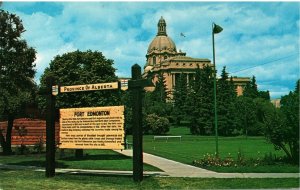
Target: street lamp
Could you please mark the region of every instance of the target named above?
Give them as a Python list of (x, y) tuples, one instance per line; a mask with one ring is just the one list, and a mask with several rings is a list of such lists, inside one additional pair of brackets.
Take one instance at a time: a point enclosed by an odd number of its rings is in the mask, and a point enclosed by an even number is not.
[(217, 111), (217, 106), (216, 89), (216, 75), (217, 75), (216, 71), (215, 54), (215, 47), (214, 38), (214, 34), (220, 33), (223, 29), (223, 28), (218, 25), (217, 25), (214, 23), (212, 23), (212, 35), (213, 53), (213, 58), (214, 76), (214, 117), (215, 115), (214, 120), (215, 132), (216, 150), (216, 157), (219, 157), (218, 144), (218, 128)]

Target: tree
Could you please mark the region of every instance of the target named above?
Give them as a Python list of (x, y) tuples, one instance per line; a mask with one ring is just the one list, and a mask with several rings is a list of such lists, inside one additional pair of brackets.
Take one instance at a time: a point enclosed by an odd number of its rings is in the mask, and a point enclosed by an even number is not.
[(156, 82), (154, 90), (151, 92), (145, 92), (144, 105), (147, 109), (145, 110), (146, 114), (150, 114), (154, 113), (159, 116), (169, 117), (172, 109), (172, 107), (171, 103), (167, 102), (168, 96), (168, 91), (165, 78), (162, 72), (158, 76), (158, 81)]
[(170, 125), (169, 121), (168, 119), (164, 117), (160, 117), (155, 114), (151, 114), (146, 117), (146, 126), (147, 130), (146, 130), (148, 133), (158, 135), (165, 134), (169, 131)]
[(266, 107), (270, 105), (270, 101), (263, 98), (254, 98), (256, 99), (252, 99), (253, 103), (254, 103), (254, 107), (255, 113), (254, 112), (255, 120), (256, 124), (251, 127), (253, 128), (249, 128), (249, 135), (255, 135), (257, 136), (262, 135), (260, 136), (264, 135), (265, 124), (264, 123), (264, 107)]
[(258, 97), (259, 97), (266, 100), (270, 101), (270, 94), (268, 90), (266, 91), (258, 91)]
[(287, 95), (283, 96), (281, 99), (281, 107), (282, 108), (278, 109), (271, 105), (265, 108), (265, 112), (264, 116), (266, 128), (265, 134), (267, 139), (274, 145), (275, 149), (280, 149), (284, 151), (289, 159), (290, 160), (295, 163), (298, 163), (299, 159), (299, 97), (299, 81), (298, 79), (295, 91), (291, 92)]
[(158, 76), (158, 81), (156, 82), (154, 91), (151, 94), (151, 100), (153, 101), (165, 103), (167, 99), (167, 88), (165, 83), (166, 83), (165, 77), (164, 77), (163, 73), (160, 73)]
[(256, 105), (253, 100), (252, 98), (242, 96), (238, 96), (235, 103), (236, 104), (235, 108), (237, 108), (235, 110), (237, 114), (238, 124), (237, 130), (239, 131), (241, 130), (240, 134), (244, 134), (247, 138), (248, 135), (257, 135), (256, 128), (257, 124), (257, 119), (256, 115), (257, 109)]
[(218, 124), (218, 131), (220, 135), (224, 135), (226, 136), (231, 135), (234, 130), (235, 129), (237, 124), (236, 121), (234, 107), (234, 103), (236, 96), (236, 92), (235, 92), (232, 80), (228, 80), (228, 74), (226, 71), (226, 67), (223, 67), (221, 75), (221, 77), (217, 82), (217, 104)]
[(190, 130), (192, 134), (203, 135), (207, 135), (212, 133), (213, 129), (213, 75), (212, 77), (213, 72), (211, 66), (206, 66), (201, 69), (199, 67), (196, 69), (195, 78), (191, 87), (192, 87), (191, 94), (187, 97), (190, 97), (190, 108), (189, 112), (191, 116), (191, 125)]
[(243, 96), (248, 97), (253, 99), (258, 98), (260, 98), (270, 101), (270, 95), (268, 90), (266, 91), (262, 91), (258, 90), (256, 82), (256, 80), (255, 76), (253, 76), (250, 82), (246, 84), (245, 88), (243, 92)]
[(145, 95), (144, 101), (145, 113), (146, 115), (155, 113), (156, 115), (165, 117), (169, 117), (172, 111), (172, 107), (173, 107), (171, 103), (167, 102), (153, 101), (150, 97), (149, 99), (149, 94), (152, 95), (151, 92), (146, 92)]
[[(115, 68), (113, 68), (113, 60), (107, 59), (103, 56), (101, 52), (89, 50), (85, 52), (77, 51), (72, 52), (61, 55), (56, 56), (51, 62), (49, 67), (45, 69), (43, 74), (40, 79), (41, 87), (45, 87), (46, 83), (46, 77), (53, 76), (56, 82), (64, 86), (73, 85), (90, 84), (97, 83), (116, 82), (118, 80), (115, 74)], [(102, 90), (104, 91), (85, 92), (69, 93), (65, 93), (59, 94), (56, 98), (56, 109), (65, 108), (90, 107), (119, 105), (121, 101), (119, 92), (115, 90)], [(43, 97), (40, 97), (40, 107), (44, 108), (45, 106)]]
[(253, 76), (250, 82), (246, 84), (245, 88), (243, 92), (243, 96), (253, 98), (253, 99), (258, 97), (259, 93), (257, 87), (256, 80), (255, 76)]
[(124, 126), (125, 128), (125, 134), (132, 134), (132, 101), (131, 94), (128, 90), (124, 92), (122, 92), (121, 99), (121, 104), (125, 106), (124, 114), (125, 118)]
[(281, 100), (281, 105), (280, 109), (285, 116), (286, 120), (286, 126), (289, 130), (288, 138), (287, 140), (292, 160), (296, 162), (297, 161), (299, 160), (299, 98), (300, 100), (299, 91), (299, 86), (300, 80), (298, 80), (296, 84), (296, 86), (295, 91), (291, 92), (287, 95), (282, 97)]
[(24, 105), (31, 99), (32, 91), (34, 90), (35, 86), (33, 79), (35, 72), (34, 68), (35, 66), (34, 62), (36, 57), (36, 51), (32, 48), (28, 46), (26, 41), (21, 38), (21, 36), (25, 31), (21, 19), (17, 16), (3, 10), (0, 10), (0, 81), (0, 87), (1, 85), (0, 94), (2, 95), (0, 98), (0, 112), (5, 116), (8, 121), (8, 124), (6, 132), (6, 138), (0, 130), (0, 141), (4, 154), (11, 154), (11, 135), (14, 119)]
[(177, 81), (177, 79), (176, 78), (175, 84), (175, 88), (173, 94), (174, 108), (172, 114), (172, 115), (176, 120), (176, 124), (180, 124), (180, 121), (184, 120), (186, 116), (184, 109), (185, 111), (185, 106), (188, 92), (187, 91), (187, 85), (186, 74), (181, 73)]
[[(47, 76), (53, 76), (57, 83), (65, 86), (72, 85), (88, 84), (99, 83), (114, 82), (118, 81), (117, 77), (115, 74), (115, 68), (113, 68), (113, 60), (107, 59), (103, 56), (101, 52), (88, 50), (89, 51), (83, 52), (78, 50), (73, 52), (67, 53), (60, 56), (56, 56), (51, 62), (49, 67), (45, 69), (45, 70), (40, 80), (41, 86), (42, 87), (46, 85), (46, 81), (45, 80)], [(67, 93), (63, 93), (58, 95), (56, 99), (56, 108), (88, 107), (95, 106), (107, 106), (120, 104), (120, 96), (118, 91), (114, 90), (106, 90), (102, 91), (89, 92)]]

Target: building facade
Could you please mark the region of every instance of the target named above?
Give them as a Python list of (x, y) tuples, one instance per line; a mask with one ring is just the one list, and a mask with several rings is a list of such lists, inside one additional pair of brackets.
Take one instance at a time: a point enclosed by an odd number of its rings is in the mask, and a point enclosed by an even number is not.
[[(194, 58), (186, 56), (186, 53), (181, 51), (182, 50), (177, 51), (176, 45), (172, 39), (167, 35), (166, 21), (161, 17), (158, 23), (157, 28), (157, 34), (149, 45), (146, 56), (146, 63), (144, 67), (143, 78), (152, 77), (153, 84), (155, 84), (160, 74), (164, 76), (167, 90), (171, 96), (168, 98), (172, 98), (172, 93), (174, 90), (175, 85), (179, 80), (181, 74), (184, 74), (184, 77), (186, 77), (187, 83), (194, 78), (196, 68), (202, 68), (205, 66), (213, 66), (210, 60), (206, 58)], [(250, 78), (246, 77), (234, 77), (233, 80), (238, 95), (242, 95), (243, 90)], [(153, 91), (155, 87), (147, 87), (146, 90)]]
[[(154, 85), (158, 79), (158, 75), (162, 74), (164, 77), (167, 90), (170, 97), (168, 98), (172, 98), (172, 92), (174, 91), (175, 85), (179, 80), (181, 74), (184, 74), (187, 82), (191, 81), (194, 77), (197, 67), (202, 68), (207, 65), (212, 67), (213, 66), (210, 60), (206, 58), (194, 58), (186, 56), (186, 53), (181, 51), (182, 50), (177, 51), (176, 45), (172, 39), (167, 35), (166, 21), (161, 17), (158, 23), (157, 28), (157, 34), (151, 42), (148, 47), (146, 55), (146, 63), (144, 67), (143, 78), (151, 77)], [(250, 77), (238, 77), (234, 76), (233, 80), (236, 90), (238, 96), (242, 95), (245, 87), (248, 82), (250, 82)], [(131, 78), (125, 77), (119, 79), (122, 85), (122, 90), (128, 90), (128, 81)], [(146, 87), (145, 89), (148, 91), (153, 91), (155, 87)]]
[[(144, 71), (143, 76), (144, 78), (152, 76), (154, 85), (158, 79), (159, 74), (163, 75), (165, 79), (167, 91), (169, 91), (170, 96), (174, 89), (176, 82), (178, 82), (181, 74), (185, 75), (187, 82), (193, 79), (195, 72), (196, 67), (203, 68), (205, 65), (212, 66), (211, 61), (208, 59), (194, 58), (186, 56), (186, 53), (181, 51), (182, 50), (177, 51), (176, 45), (172, 39), (167, 35), (166, 24), (165, 20), (161, 17), (158, 23), (157, 28), (157, 34), (150, 44), (147, 51), (146, 58), (146, 63), (144, 67)], [(152, 91), (155, 87), (147, 87), (146, 90)]]

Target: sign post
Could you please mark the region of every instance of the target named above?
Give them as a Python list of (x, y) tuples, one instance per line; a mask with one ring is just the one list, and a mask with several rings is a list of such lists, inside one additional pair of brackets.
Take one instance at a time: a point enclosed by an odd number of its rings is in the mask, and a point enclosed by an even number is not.
[[(65, 123), (61, 122), (61, 126), (64, 125), (66, 129), (64, 133), (60, 132), (60, 136), (65, 137), (65, 144), (59, 147), (66, 148), (69, 146), (76, 148), (81, 146), (74, 146), (73, 142), (74, 142), (80, 138), (81, 141), (88, 136), (88, 144), (83, 144), (82, 147), (97, 148), (106, 148), (123, 149), (124, 131), (123, 132), (124, 118), (123, 114), (124, 110), (124, 106), (119, 106), (119, 108), (115, 109), (111, 107), (106, 109), (110, 109), (103, 112), (95, 109), (102, 109), (104, 108), (77, 108), (82, 110), (70, 109), (74, 116), (70, 116), (68, 113), (68, 109), (65, 109)], [(55, 142), (55, 96), (61, 93), (71, 92), (90, 91), (106, 90), (119, 89), (121, 85), (117, 82), (92, 84), (68, 86), (62, 86), (54, 85), (54, 78), (50, 76), (46, 78), (46, 89), (41, 89), (39, 94), (46, 95), (46, 106), (47, 110), (46, 125), (46, 169), (45, 173), (46, 177), (55, 177), (55, 151), (56, 147)], [(89, 126), (84, 126), (92, 129), (94, 131), (104, 131), (104, 137), (99, 137), (95, 134), (90, 135), (90, 130), (83, 138), (83, 134), (74, 135), (73, 130), (87, 131), (89, 129), (83, 129), (79, 126), (84, 123)], [(96, 120), (92, 122), (84, 122), (78, 118), (78, 122), (83, 122), (77, 126), (76, 122), (70, 120), (76, 120), (76, 117), (85, 116), (81, 110), (87, 111), (85, 119), (91, 120)], [(100, 118), (101, 113), (112, 113), (110, 118)], [(108, 129), (99, 129), (101, 126)], [(68, 139), (73, 139), (71, 144)], [(103, 119), (103, 122), (97, 121)], [(107, 125), (106, 120), (110, 122)], [(71, 134), (72, 138), (70, 138)]]
[(142, 143), (143, 139), (142, 126), (142, 92), (144, 85), (142, 84), (146, 83), (141, 78), (141, 67), (137, 64), (136, 64), (132, 66), (132, 80), (129, 81), (129, 89), (131, 90), (132, 96), (132, 101), (133, 105), (132, 109), (133, 117), (132, 119), (133, 123), (133, 180), (136, 182), (141, 182), (143, 179), (143, 156)]
[[(69, 148), (102, 149), (124, 149), (124, 139), (125, 135), (124, 130), (124, 106), (112, 106), (110, 107), (74, 108), (60, 110), (60, 148)], [(54, 81), (53, 77), (47, 77), (47, 109), (46, 132), (46, 177), (51, 177), (55, 176), (55, 96), (61, 93), (103, 90), (120, 89), (120, 82), (108, 83), (104, 83), (69, 86), (54, 86)], [(143, 157), (142, 142), (143, 138), (142, 125), (142, 91), (145, 86), (150, 86), (149, 81), (141, 78), (141, 68), (138, 64), (132, 65), (132, 79), (128, 83), (129, 90), (132, 90), (133, 114), (133, 178), (135, 182), (141, 182), (143, 179)]]
[(46, 177), (54, 177), (55, 175), (55, 97), (52, 93), (56, 94), (52, 88), (54, 84), (54, 78), (50, 76), (46, 80), (47, 88), (47, 92), (46, 96), (47, 100), (47, 109), (46, 128), (46, 174), (45, 172)]

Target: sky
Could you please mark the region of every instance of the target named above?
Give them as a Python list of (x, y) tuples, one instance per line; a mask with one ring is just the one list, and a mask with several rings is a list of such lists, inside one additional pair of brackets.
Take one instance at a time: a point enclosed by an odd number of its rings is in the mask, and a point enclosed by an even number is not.
[(207, 58), (212, 60), (212, 37), (211, 30), (213, 22), (221, 26), (224, 30), (215, 36), (216, 64), (219, 75), (224, 65), (230, 76), (249, 77), (255, 76), (259, 90), (269, 90), (272, 99), (279, 98), (295, 88), (296, 82), (299, 78), (299, 18), (300, 2), (294, 2), (77, 2), (3, 2), (2, 9), (18, 15), (22, 20), (26, 30), (22, 38), (26, 40), (29, 46), (33, 47), (37, 50), (36, 69), (37, 73), (35, 79), (37, 83), (46, 68), (56, 55), (60, 55), (77, 50), (85, 51), (90, 50), (102, 52), (106, 58), (114, 60), (114, 66), (117, 70), (116, 75), (120, 77), (130, 77), (131, 66), (137, 62), (143, 69), (146, 62), (146, 54), (148, 46), (156, 35), (158, 19), (162, 16), (166, 19), (168, 36), (172, 38), (176, 45), (177, 49), (186, 52), (187, 56), (197, 58)]

